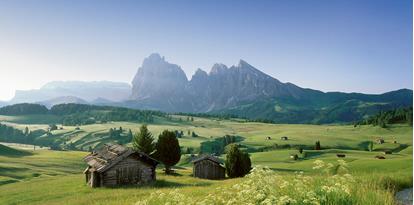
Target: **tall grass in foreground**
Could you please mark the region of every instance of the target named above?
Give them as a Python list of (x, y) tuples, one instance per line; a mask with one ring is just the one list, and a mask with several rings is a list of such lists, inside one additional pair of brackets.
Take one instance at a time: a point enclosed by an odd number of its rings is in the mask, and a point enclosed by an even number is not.
[(300, 172), (296, 172), (295, 175), (280, 175), (266, 167), (256, 166), (249, 174), (238, 183), (231, 186), (217, 188), (205, 197), (195, 201), (191, 196), (183, 194), (177, 189), (168, 192), (156, 191), (144, 200), (137, 202), (136, 205), (159, 204), (180, 204), (185, 205), (190, 204), (201, 205), (206, 204), (230, 205), (234, 204), (289, 205), (297, 204), (310, 205), (339, 205), (362, 204), (395, 204), (394, 195), (396, 188), (402, 184), (402, 186), (412, 184), (412, 179), (408, 181), (404, 179), (395, 179), (373, 175), (368, 177), (354, 178), (348, 171), (346, 162), (342, 160), (338, 160), (338, 164), (326, 163), (320, 160), (315, 160), (313, 169), (320, 171), (318, 175), (312, 176), (307, 176)]

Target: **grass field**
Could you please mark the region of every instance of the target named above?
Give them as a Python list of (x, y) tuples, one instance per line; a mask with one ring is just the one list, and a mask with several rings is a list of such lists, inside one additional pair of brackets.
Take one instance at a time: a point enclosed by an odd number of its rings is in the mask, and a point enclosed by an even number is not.
[[(182, 121), (176, 120), (182, 116), (174, 116), (175, 120), (169, 121), (161, 119), (148, 126), (155, 137), (164, 129), (177, 130), (182, 130), (186, 136), (179, 139), (180, 145), (198, 150), (202, 142), (209, 141), (227, 134), (239, 136), (243, 139), (240, 143), (250, 151), (253, 166), (261, 165), (266, 166), (278, 174), (294, 180), (295, 172), (303, 171), (305, 175), (316, 179), (320, 176), (320, 171), (312, 169), (315, 160), (322, 160), (327, 163), (336, 163), (338, 159), (336, 153), (346, 154), (345, 160), (349, 167), (349, 173), (356, 178), (355, 188), (367, 193), (363, 196), (353, 189), (351, 203), (363, 203), (370, 200), (374, 204), (394, 204), (393, 193), (397, 190), (408, 187), (412, 187), (412, 127), (405, 125), (393, 125), (385, 129), (370, 126), (326, 125), (291, 125), (242, 122), (235, 120), (221, 120), (205, 118), (194, 118), (193, 122)], [(228, 179), (221, 181), (202, 180), (191, 177), (191, 165), (188, 161), (188, 156), (184, 155), (177, 168), (178, 172), (177, 176), (166, 176), (159, 170), (157, 174), (157, 181), (154, 185), (141, 187), (100, 188), (92, 189), (86, 186), (82, 172), (85, 165), (81, 158), (88, 153), (81, 151), (22, 150), (17, 147), (10, 148), (0, 145), (0, 204), (133, 204), (146, 198), (149, 194), (159, 191), (167, 194), (175, 189), (186, 197), (190, 197), (195, 201), (203, 199), (210, 193), (219, 194), (216, 188), (230, 188), (237, 184), (244, 183), (246, 179)], [(103, 143), (111, 141), (106, 135), (109, 129), (122, 126), (124, 130), (130, 129), (134, 132), (138, 131), (140, 124), (131, 122), (111, 122), (103, 124), (97, 124), (81, 126), (79, 131), (70, 126), (63, 126), (63, 130), (54, 130), (52, 138), (74, 143), (78, 149), (85, 149), (89, 146), (99, 146)], [(27, 126), (31, 129), (46, 128), (48, 124), (36, 123), (33, 116), (28, 119), (21, 117), (18, 121), (13, 117), (8, 118), (3, 116), (0, 120), (7, 121), (10, 125), (23, 129)], [(375, 144), (372, 152), (368, 151), (368, 142), (376, 139), (381, 136), (385, 140), (385, 144)], [(296, 148), (280, 148), (284, 145), (301, 145), (307, 148), (304, 152), (306, 156), (300, 154)], [(323, 150), (315, 150), (311, 149), (316, 140), (320, 140)], [(295, 161), (289, 158), (291, 154), (298, 154), (299, 159)], [(197, 133), (199, 137), (192, 137), (188, 135), (188, 131)], [(392, 150), (393, 154), (384, 154), (383, 150)], [(288, 141), (280, 140), (281, 136), (288, 136)], [(387, 158), (382, 160), (374, 158), (379, 155)]]

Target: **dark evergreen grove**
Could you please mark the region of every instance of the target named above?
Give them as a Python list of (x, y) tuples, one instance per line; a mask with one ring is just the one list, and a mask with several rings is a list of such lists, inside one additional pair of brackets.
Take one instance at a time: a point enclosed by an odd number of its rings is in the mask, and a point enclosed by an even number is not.
[(38, 104), (26, 103), (22, 103), (18, 104), (10, 105), (0, 108), (0, 115), (19, 115), (38, 114), (47, 114), (49, 110), (43, 105)]
[(154, 116), (166, 117), (165, 113), (159, 111), (141, 110), (118, 107), (81, 104), (72, 103), (55, 105), (49, 110), (43, 105), (27, 103), (21, 103), (0, 108), (0, 115), (21, 115), (44, 114), (59, 116), (62, 124), (69, 126), (81, 125), (99, 123), (104, 123), (110, 121), (133, 121), (137, 122), (150, 123), (154, 121)]
[(27, 126), (24, 130), (22, 130), (3, 124), (0, 123), (0, 141), (3, 142), (21, 143), (28, 144), (34, 144), (41, 145), (42, 142), (37, 140), (38, 137), (47, 133), (45, 130), (35, 130), (31, 131)]
[(387, 125), (391, 124), (402, 123), (407, 123), (407, 124), (412, 126), (413, 122), (413, 111), (412, 107), (407, 107), (409, 108), (400, 108), (387, 111), (381, 111), (375, 115), (372, 116), (355, 124), (355, 126), (358, 125), (370, 125), (379, 126), (384, 128), (388, 126)]
[(150, 123), (154, 121), (154, 116), (165, 116), (165, 113), (157, 111), (142, 110), (138, 110), (126, 108), (106, 106), (101, 106), (78, 104), (60, 104), (52, 107), (50, 111), (51, 114), (62, 116), (62, 125), (74, 125), (93, 124), (99, 122), (104, 123), (110, 121), (134, 121), (139, 122)]

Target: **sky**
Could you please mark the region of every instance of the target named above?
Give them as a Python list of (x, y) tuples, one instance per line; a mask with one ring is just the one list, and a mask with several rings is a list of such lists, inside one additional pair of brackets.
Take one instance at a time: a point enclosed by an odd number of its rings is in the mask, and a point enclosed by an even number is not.
[(290, 82), (302, 87), (328, 91), (380, 93), (403, 88), (412, 88), (413, 83), (412, 0), (279, 0), (239, 1), (217, 0), (195, 1), (178, 0), (160, 1), (150, 0), (146, 1), (70, 0), (0, 0), (0, 100), (8, 100), (13, 97), (15, 90), (37, 89), (49, 81), (64, 80), (99, 81), (104, 80), (126, 82), (130, 83), (144, 58), (155, 52), (165, 56), (167, 61), (180, 65), (190, 79), (197, 68), (209, 71), (214, 63), (223, 63), (229, 66), (236, 64), (242, 59), (262, 71), (283, 82)]

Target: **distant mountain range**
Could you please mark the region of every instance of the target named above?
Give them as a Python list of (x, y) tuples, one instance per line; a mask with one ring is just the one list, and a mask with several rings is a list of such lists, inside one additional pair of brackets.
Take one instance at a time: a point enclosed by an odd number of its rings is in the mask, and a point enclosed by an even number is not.
[(13, 99), (8, 102), (8, 104), (12, 104), (25, 102), (30, 103), (39, 103), (47, 106), (51, 106), (55, 104), (66, 103), (95, 103), (99, 104), (101, 102), (120, 102), (128, 99), (131, 93), (131, 86), (127, 83), (104, 81), (87, 82), (77, 81), (55, 81), (46, 84), (39, 89), (29, 90), (17, 90)]
[(37, 90), (25, 91), (17, 91), (15, 96), (11, 102), (37, 102), (49, 106), (60, 103), (69, 102), (119, 106), (143, 109), (159, 110), (169, 112), (178, 112), (231, 114), (252, 119), (265, 119), (281, 123), (321, 123), (352, 122), (376, 113), (381, 110), (387, 110), (399, 107), (412, 106), (412, 90), (404, 89), (377, 95), (356, 93), (328, 92), (302, 88), (291, 83), (284, 83), (264, 73), (242, 60), (236, 65), (229, 67), (222, 64), (214, 64), (209, 73), (198, 69), (189, 81), (180, 66), (168, 62), (158, 54), (152, 54), (144, 60), (142, 65), (138, 70), (132, 81), (132, 87), (125, 83), (103, 82), (52, 82)]

